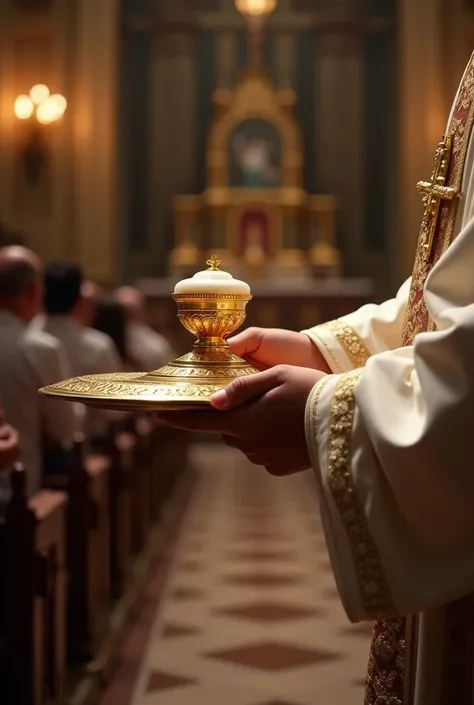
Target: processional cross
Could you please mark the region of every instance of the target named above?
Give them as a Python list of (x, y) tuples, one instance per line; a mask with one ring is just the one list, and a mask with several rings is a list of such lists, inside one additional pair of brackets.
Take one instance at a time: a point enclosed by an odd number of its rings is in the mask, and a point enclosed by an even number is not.
[(435, 232), (437, 226), (441, 204), (445, 200), (451, 201), (459, 195), (458, 189), (446, 186), (446, 181), (451, 153), (452, 140), (451, 136), (447, 136), (441, 141), (436, 150), (434, 167), (430, 182), (418, 181), (417, 188), (418, 192), (423, 193), (424, 212), (421, 227), (421, 240), (424, 250), (425, 258), (429, 258), (431, 253)]

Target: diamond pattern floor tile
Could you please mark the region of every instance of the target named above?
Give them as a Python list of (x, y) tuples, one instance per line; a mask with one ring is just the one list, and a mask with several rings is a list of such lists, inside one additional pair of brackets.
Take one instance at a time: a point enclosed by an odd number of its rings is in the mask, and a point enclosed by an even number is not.
[(343, 612), (330, 567), (325, 540), (318, 515), (317, 491), (312, 473), (276, 480), (227, 447), (196, 445), (193, 461), (199, 478), (179, 542), (164, 597), (158, 611), (134, 700), (124, 705), (307, 705), (362, 705), (371, 625), (350, 625)]
[(195, 627), (170, 623), (164, 626), (162, 634), (162, 638), (169, 638), (186, 636), (190, 636), (194, 635), (199, 634), (200, 630)]
[(211, 653), (209, 657), (258, 669), (269, 671), (281, 671), (308, 665), (318, 664), (341, 658), (336, 654), (318, 649), (304, 649), (297, 646), (269, 642), (251, 646)]
[(148, 681), (147, 690), (148, 692), (152, 692), (190, 685), (196, 682), (196, 680), (157, 671), (151, 671)]
[(313, 609), (284, 605), (261, 602), (250, 605), (245, 605), (220, 609), (219, 613), (223, 615), (227, 615), (243, 619), (259, 622), (281, 622), (289, 620), (299, 619), (310, 616), (317, 616), (320, 612), (317, 608)]
[(224, 577), (224, 581), (230, 584), (254, 586), (258, 588), (267, 587), (279, 587), (292, 585), (304, 582), (304, 576), (296, 575), (277, 575), (261, 573), (255, 574), (231, 575)]

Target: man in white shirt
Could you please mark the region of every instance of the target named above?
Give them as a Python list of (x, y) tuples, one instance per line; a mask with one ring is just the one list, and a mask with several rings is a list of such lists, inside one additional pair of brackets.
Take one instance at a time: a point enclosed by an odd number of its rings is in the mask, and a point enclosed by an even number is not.
[(6, 419), (19, 433), (21, 457), (27, 472), (27, 493), (32, 494), (40, 488), (42, 471), (42, 455), (45, 448), (61, 447), (70, 443), (79, 424), (75, 405), (60, 405), (38, 394), (39, 387), (59, 381), (70, 374), (65, 354), (60, 342), (45, 332), (32, 328), (28, 325), (40, 309), (43, 289), (42, 270), (39, 260), (32, 252), (22, 247), (9, 247), (0, 249), (0, 392)]
[[(45, 268), (44, 315), (37, 325), (61, 341), (64, 347), (73, 376), (78, 376), (121, 371), (122, 366), (119, 356), (110, 337), (83, 324), (84, 310), (87, 305), (82, 292), (83, 278), (81, 270), (75, 263), (65, 261), (52, 263)], [(100, 409), (88, 409), (86, 415), (86, 435), (90, 438), (102, 438), (107, 431), (110, 414)]]
[(127, 352), (131, 363), (133, 363), (143, 371), (151, 371), (157, 369), (171, 361), (176, 355), (166, 338), (152, 329), (147, 320), (143, 296), (140, 291), (132, 287), (120, 287), (115, 294), (116, 299), (124, 308), (127, 315)]

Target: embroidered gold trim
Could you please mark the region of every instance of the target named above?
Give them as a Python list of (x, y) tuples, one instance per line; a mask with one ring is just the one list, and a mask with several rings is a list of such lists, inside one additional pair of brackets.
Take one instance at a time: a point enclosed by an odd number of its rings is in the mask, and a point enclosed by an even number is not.
[[(364, 705), (409, 705), (412, 701), (416, 673), (418, 616), (389, 620), (376, 625), (372, 643)], [(434, 235), (432, 255), (429, 261), (424, 255), (423, 241), (419, 241), (412, 277), (412, 282), (402, 336), (402, 346), (411, 345), (419, 332), (435, 330), (435, 325), (428, 313), (424, 299), (424, 286), (430, 270), (448, 248), (453, 237), (460, 198), (441, 206), (437, 228)], [(448, 132), (452, 140), (452, 150), (447, 185), (459, 190), (461, 186), (466, 155), (474, 121), (474, 53), (466, 70), (456, 102)], [(459, 662), (464, 663), (463, 642), (457, 633), (452, 643), (446, 644), (446, 654), (454, 655), (455, 666), (451, 674), (453, 678), (447, 685), (448, 702), (461, 702), (462, 697), (456, 698), (456, 684), (471, 682), (464, 678), (463, 667), (460, 675)], [(465, 612), (459, 621), (464, 626), (472, 621), (472, 614)], [(450, 624), (448, 615), (445, 633), (450, 634)], [(469, 651), (466, 658), (470, 666), (471, 660)]]
[[(431, 259), (425, 256), (423, 227), (420, 233), (412, 276), (412, 280), (408, 304), (402, 331), (402, 346), (411, 345), (416, 335), (427, 330), (434, 330), (435, 326), (428, 313), (424, 297), (424, 285), (431, 270), (450, 245), (453, 238), (460, 198), (449, 201), (444, 201), (440, 208), (438, 220), (434, 236)], [(467, 68), (456, 102), (447, 134), (451, 140), (451, 157), (445, 185), (459, 192), (461, 188), (465, 162), (469, 141), (474, 121), (474, 54)]]
[[(324, 377), (314, 386), (309, 395), (306, 406), (305, 419), (305, 433), (308, 450), (313, 453), (317, 454), (318, 445), (317, 440), (317, 434), (318, 424), (316, 419), (317, 409), (322, 393), (328, 383), (333, 377), (333, 375), (329, 375)], [(315, 423), (311, 423), (313, 419)], [(313, 409), (314, 411), (314, 418), (313, 415)]]
[(353, 328), (339, 318), (316, 327), (313, 331), (318, 338), (327, 350), (333, 360), (337, 363), (334, 355), (322, 336), (318, 335), (318, 330), (324, 330), (331, 334), (340, 344), (350, 361), (354, 369), (360, 368), (364, 367), (371, 354), (369, 350), (364, 342)]
[(397, 612), (392, 599), (379, 553), (370, 533), (364, 512), (355, 488), (351, 470), (352, 442), (353, 425), (356, 407), (355, 400), (355, 391), (364, 370), (358, 369), (341, 376), (331, 402), (331, 414), (328, 441), (328, 485), (344, 526), (351, 551), (361, 597), (367, 617), (376, 619), (389, 615), (393, 617)]

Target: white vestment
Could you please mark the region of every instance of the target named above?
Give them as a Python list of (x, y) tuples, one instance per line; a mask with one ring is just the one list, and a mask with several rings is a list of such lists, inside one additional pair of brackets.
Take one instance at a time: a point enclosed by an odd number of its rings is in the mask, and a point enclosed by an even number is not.
[(430, 273), (424, 288), (425, 302), (437, 330), (417, 335), (413, 347), (399, 348), (410, 282), (404, 283), (396, 298), (379, 306), (369, 305), (341, 319), (305, 332), (321, 350), (333, 373), (318, 383), (309, 397), (306, 412), (307, 444), (320, 489), (321, 512), (333, 569), (345, 609), (351, 621), (374, 620), (383, 615), (396, 617), (422, 612), (417, 648), (418, 659), (413, 702), (417, 705), (440, 705), (443, 657), (444, 604), (474, 591), (474, 474), (472, 466), (472, 427), (474, 416), (474, 144), (471, 132), (463, 176), (462, 192), (454, 233), (455, 240)]
[[(71, 375), (64, 350), (60, 342), (45, 332), (29, 328), (20, 319), (5, 311), (0, 311), (0, 399), (5, 412), (6, 421), (19, 431), (21, 458), (25, 465), (27, 480), (27, 490), (29, 495), (40, 489), (42, 473), (43, 436), (45, 436), (59, 444), (71, 442), (75, 433), (80, 427), (80, 406), (75, 404), (60, 404), (37, 393), (39, 388), (62, 380)], [(2, 501), (9, 497), (8, 478), (4, 477), (1, 481), (0, 494)]]

